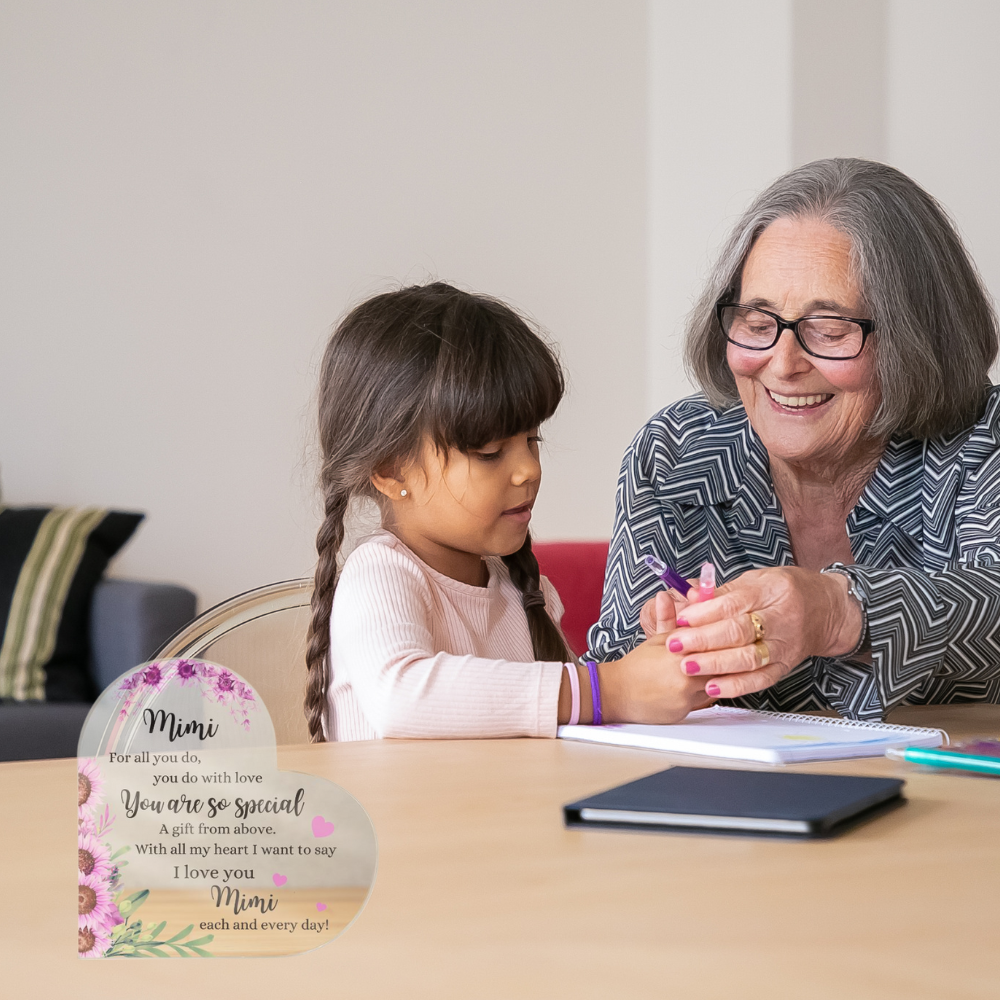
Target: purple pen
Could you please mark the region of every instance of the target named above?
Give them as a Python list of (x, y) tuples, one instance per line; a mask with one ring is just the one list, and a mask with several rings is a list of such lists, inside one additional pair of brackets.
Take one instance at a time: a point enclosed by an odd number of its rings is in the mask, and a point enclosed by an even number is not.
[(645, 564), (655, 575), (670, 587), (678, 591), (682, 596), (686, 596), (691, 588), (691, 584), (674, 570), (653, 555), (647, 555), (642, 558)]

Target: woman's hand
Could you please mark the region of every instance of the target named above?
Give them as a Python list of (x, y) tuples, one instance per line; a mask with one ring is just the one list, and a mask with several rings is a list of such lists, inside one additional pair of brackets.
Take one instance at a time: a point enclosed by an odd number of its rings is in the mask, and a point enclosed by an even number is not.
[(648, 639), (621, 659), (598, 664), (604, 721), (618, 723), (668, 724), (680, 721), (691, 711), (712, 705), (712, 698), (706, 695), (704, 678), (687, 676), (681, 669), (681, 658), (667, 649), (667, 633), (663, 632)]
[[(688, 677), (709, 678), (703, 689), (713, 698), (732, 698), (768, 688), (810, 656), (841, 656), (857, 646), (864, 621), (860, 606), (848, 593), (848, 580), (841, 574), (826, 574), (794, 567), (780, 567), (746, 572), (717, 591), (713, 600), (688, 603), (676, 616), (677, 628), (666, 637), (669, 651), (680, 655), (682, 672)], [(763, 623), (769, 663), (763, 666), (759, 647), (754, 645), (755, 631), (749, 613), (754, 611)], [(658, 625), (657, 616), (668, 609), (653, 604), (654, 625)], [(662, 598), (659, 594), (646, 607)]]

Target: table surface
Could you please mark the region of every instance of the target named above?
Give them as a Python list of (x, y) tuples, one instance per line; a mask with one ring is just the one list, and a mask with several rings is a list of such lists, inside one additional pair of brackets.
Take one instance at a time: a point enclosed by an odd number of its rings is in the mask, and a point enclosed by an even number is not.
[[(139, 989), (142, 997), (374, 997), (588, 997), (953, 998), (1000, 996), (998, 901), (1000, 897), (1000, 780), (921, 769), (882, 758), (795, 766), (792, 770), (904, 777), (909, 804), (831, 841), (804, 841), (705, 835), (566, 830), (561, 823), (561, 804), (676, 763), (722, 766), (700, 758), (542, 739), (495, 741), (385, 741), (280, 749), (279, 766), (329, 777), (355, 795), (372, 817), (379, 841), (379, 871), (368, 906), (340, 938), (313, 952), (286, 958), (82, 961), (75, 957), (75, 760), (0, 764), (5, 821), (0, 829), (0, 978), (5, 996), (105, 1000)], [(954, 739), (1000, 732), (1000, 706), (969, 705), (902, 709), (891, 721), (946, 727)]]

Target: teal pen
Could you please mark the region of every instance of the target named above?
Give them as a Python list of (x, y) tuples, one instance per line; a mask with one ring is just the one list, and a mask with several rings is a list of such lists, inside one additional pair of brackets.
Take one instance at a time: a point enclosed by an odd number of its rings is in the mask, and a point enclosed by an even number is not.
[(886, 756), (916, 764), (938, 767), (964, 770), (987, 774), (1000, 775), (1000, 758), (976, 755), (943, 749), (906, 748), (891, 748), (886, 750)]

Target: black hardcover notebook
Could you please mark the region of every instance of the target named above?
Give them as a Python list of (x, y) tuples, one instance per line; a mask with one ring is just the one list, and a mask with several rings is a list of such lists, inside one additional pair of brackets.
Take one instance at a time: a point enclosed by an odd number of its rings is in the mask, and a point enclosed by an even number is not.
[(902, 781), (897, 779), (834, 775), (685, 767), (677, 766), (564, 806), (565, 823), (572, 827), (718, 831), (827, 837), (875, 810), (901, 802)]

